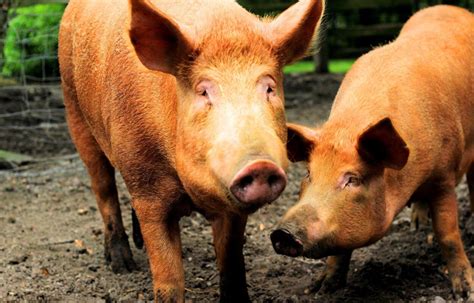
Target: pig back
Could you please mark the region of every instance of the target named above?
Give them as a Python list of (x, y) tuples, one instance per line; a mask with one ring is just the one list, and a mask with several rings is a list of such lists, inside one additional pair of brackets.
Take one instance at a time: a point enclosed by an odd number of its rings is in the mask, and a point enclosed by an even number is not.
[(440, 171), (446, 171), (454, 167), (458, 169), (458, 180), (467, 171), (469, 163), (474, 161), (474, 28), (474, 15), (467, 10), (452, 6), (440, 5), (420, 11), (409, 20), (403, 28), (397, 43), (408, 45), (413, 49), (413, 57), (421, 63), (414, 67), (418, 69), (412, 85), (420, 91), (414, 99), (419, 103), (420, 111), (426, 113), (426, 117), (421, 116), (426, 120), (426, 128), (434, 139), (429, 145), (430, 149), (427, 153), (434, 155), (433, 159), (437, 164)]
[[(63, 76), (63, 86), (72, 89), (76, 97), (65, 100), (66, 106), (74, 106), (78, 108), (94, 137), (111, 162), (123, 172), (129, 168), (139, 166), (142, 170), (147, 168), (149, 173), (161, 168), (156, 164), (165, 163), (174, 166), (175, 133), (176, 123), (176, 81), (173, 76), (149, 70), (143, 66), (137, 57), (131, 44), (128, 31), (129, 27), (128, 0), (71, 0), (63, 17), (60, 32), (60, 63)], [(146, 167), (147, 163), (154, 164)]]
[(348, 137), (354, 138), (363, 131), (363, 127), (374, 123), (385, 117), (390, 117), (401, 136), (406, 142), (410, 150), (409, 161), (401, 174), (407, 177), (414, 186), (438, 173), (444, 173), (448, 170), (459, 169), (459, 174), (465, 170), (466, 156), (472, 154), (474, 141), (474, 42), (474, 16), (466, 10), (449, 6), (437, 6), (423, 10), (412, 17), (404, 27), (400, 35), (394, 42), (374, 50), (358, 59), (345, 78), (334, 103), (329, 119), (330, 123), (336, 124), (342, 121), (351, 121), (351, 125), (360, 125), (340, 131), (349, 133)]

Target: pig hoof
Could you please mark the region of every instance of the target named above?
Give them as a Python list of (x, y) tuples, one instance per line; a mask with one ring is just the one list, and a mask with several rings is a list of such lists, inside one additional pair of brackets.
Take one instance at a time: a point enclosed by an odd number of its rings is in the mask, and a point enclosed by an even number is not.
[(247, 291), (244, 291), (240, 293), (233, 292), (227, 291), (223, 291), (221, 290), (219, 303), (220, 302), (224, 303), (229, 303), (233, 302), (237, 303), (242, 303), (251, 302), (249, 297)]
[(453, 293), (453, 295), (456, 300), (463, 299), (467, 299), (467, 302), (474, 302), (474, 283), (472, 279), (473, 278), (468, 276), (470, 275), (463, 272), (463, 274), (454, 276), (452, 279)]
[(184, 294), (179, 292), (176, 288), (170, 287), (166, 287), (164, 288), (160, 288), (155, 291), (154, 300), (154, 302), (182, 302), (183, 300)]
[(137, 267), (134, 261), (128, 241), (127, 236), (125, 234), (120, 238), (111, 236), (109, 241), (106, 240), (105, 247), (105, 256), (106, 260), (111, 266), (113, 273), (120, 273), (131, 272), (137, 269)]
[(342, 288), (346, 285), (346, 276), (337, 275), (328, 276), (324, 274), (319, 278), (317, 279), (312, 288), (312, 292), (320, 294), (330, 294)]

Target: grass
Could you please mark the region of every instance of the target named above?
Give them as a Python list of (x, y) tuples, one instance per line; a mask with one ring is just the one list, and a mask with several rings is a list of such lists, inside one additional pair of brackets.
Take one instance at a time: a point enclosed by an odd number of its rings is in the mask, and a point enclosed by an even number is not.
[[(314, 71), (314, 62), (310, 61), (300, 61), (290, 65), (286, 66), (284, 70), (285, 73), (309, 73)], [(329, 65), (329, 69), (330, 73), (345, 73), (349, 70), (353, 63), (354, 63), (355, 59), (339, 59), (335, 60), (330, 60)]]
[(7, 86), (16, 85), (17, 83), (14, 79), (6, 78), (0, 74), (0, 87), (3, 86)]
[(2, 160), (4, 161), (16, 163), (19, 163), (32, 160), (30, 156), (16, 153), (3, 150), (0, 149), (0, 161)]

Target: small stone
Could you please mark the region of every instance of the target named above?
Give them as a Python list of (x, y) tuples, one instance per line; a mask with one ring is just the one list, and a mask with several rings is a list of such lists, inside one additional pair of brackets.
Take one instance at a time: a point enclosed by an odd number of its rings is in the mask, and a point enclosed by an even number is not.
[(92, 234), (97, 237), (98, 236), (102, 234), (102, 230), (97, 228), (93, 228), (95, 229), (92, 229)]
[(23, 256), (19, 256), (12, 259), (8, 261), (8, 264), (13, 265), (17, 265), (24, 262), (28, 259), (28, 256), (26, 255), (21, 255)]
[(4, 192), (13, 192), (16, 190), (14, 189), (16, 188), (9, 186), (4, 188)]
[(427, 244), (431, 246), (433, 243), (434, 235), (433, 233), (429, 233), (427, 236)]
[(76, 248), (84, 248), (85, 246), (84, 241), (77, 239), (75, 241), (74, 239), (74, 244)]
[(88, 213), (88, 209), (84, 208), (82, 208), (77, 211), (79, 215), (84, 215)]
[(13, 224), (17, 223), (16, 222), (16, 219), (12, 217), (8, 218), (8, 223)]
[(97, 272), (97, 270), (101, 267), (97, 265), (90, 265), (89, 264), (88, 269), (93, 272)]
[(439, 296), (436, 296), (432, 302), (433, 303), (446, 303), (446, 300), (443, 298)]
[(85, 254), (87, 253), (87, 249), (85, 248), (78, 248), (80, 249), (76, 249), (76, 253), (79, 254)]
[(40, 271), (42, 275), (46, 277), (50, 275), (50, 273), (48, 269), (44, 267), (43, 267), (39, 269), (41, 270)]

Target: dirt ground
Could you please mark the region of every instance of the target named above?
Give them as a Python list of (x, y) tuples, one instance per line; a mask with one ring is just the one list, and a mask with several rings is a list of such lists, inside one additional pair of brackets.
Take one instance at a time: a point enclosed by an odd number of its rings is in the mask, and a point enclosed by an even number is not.
[[(62, 157), (9, 171), (0, 172), (0, 301), (72, 301), (77, 302), (146, 301), (152, 299), (152, 286), (146, 252), (132, 248), (139, 270), (129, 274), (115, 275), (106, 264), (103, 255), (103, 239), (101, 219), (91, 192), (87, 174), (78, 157)], [(298, 184), (304, 173), (304, 165), (292, 165), (289, 175), (290, 183), (280, 199), (251, 216), (247, 227), (245, 253), (249, 294), (254, 302), (441, 302), (452, 299), (443, 261), (436, 240), (429, 241), (431, 228), (410, 232), (410, 222), (406, 210), (396, 219), (389, 234), (376, 244), (356, 251), (353, 256), (347, 286), (331, 295), (307, 294), (305, 290), (324, 267), (324, 260), (294, 259), (274, 254), (269, 237), (270, 232), (287, 208), (295, 202), (299, 188)], [(199, 302), (218, 301), (218, 281), (210, 227), (201, 215), (194, 214), (181, 220), (187, 300)], [(286, 84), (287, 94), (288, 120), (309, 125), (321, 123), (327, 116), (340, 80), (340, 76), (300, 76), (290, 78)], [(465, 247), (472, 263), (474, 260), (474, 224), (468, 211), (467, 187), (464, 181), (457, 189), (460, 208), (460, 217)], [(132, 234), (129, 201), (123, 182), (119, 182), (123, 215), (128, 233)], [(62, 154), (72, 148), (68, 142), (58, 151)]]

